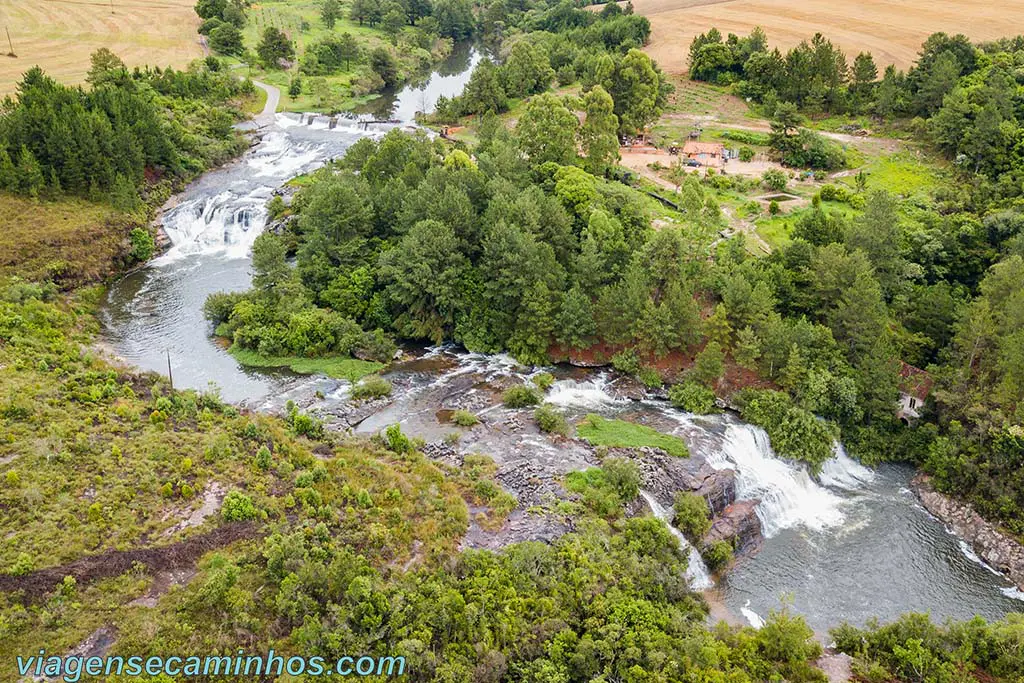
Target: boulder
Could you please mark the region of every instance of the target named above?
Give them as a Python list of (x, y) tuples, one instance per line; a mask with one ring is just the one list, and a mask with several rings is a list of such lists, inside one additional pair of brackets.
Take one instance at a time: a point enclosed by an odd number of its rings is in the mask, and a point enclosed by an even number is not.
[(714, 520), (712, 527), (702, 540), (702, 545), (709, 545), (717, 541), (722, 540), (729, 542), (736, 554), (746, 554), (754, 551), (759, 547), (763, 537), (761, 524), (756, 512), (757, 500), (741, 500), (728, 505)]

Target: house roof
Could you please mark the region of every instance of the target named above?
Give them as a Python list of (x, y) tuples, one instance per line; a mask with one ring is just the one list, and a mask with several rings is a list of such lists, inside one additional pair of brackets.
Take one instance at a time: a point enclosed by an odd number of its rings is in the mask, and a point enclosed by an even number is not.
[(931, 392), (934, 382), (927, 372), (901, 361), (899, 372), (900, 378), (899, 385), (899, 389), (901, 393), (907, 394), (923, 402)]
[(722, 143), (687, 141), (683, 147), (684, 154), (713, 154), (722, 155), (724, 151), (724, 146)]

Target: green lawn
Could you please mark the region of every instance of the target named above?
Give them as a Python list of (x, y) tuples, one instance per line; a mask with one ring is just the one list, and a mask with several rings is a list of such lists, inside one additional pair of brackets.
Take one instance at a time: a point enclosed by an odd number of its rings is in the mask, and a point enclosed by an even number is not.
[(384, 367), (381, 363), (345, 357), (308, 358), (291, 356), (264, 356), (256, 352), (239, 348), (233, 345), (228, 351), (243, 366), (263, 368), (287, 368), (298, 374), (323, 374), (333, 378), (344, 379), (354, 383), (363, 377), (378, 371)]
[(626, 448), (647, 446), (659, 448), (676, 457), (689, 457), (688, 449), (684, 441), (677, 437), (661, 433), (649, 427), (622, 420), (604, 418), (590, 413), (586, 418), (577, 425), (577, 436), (596, 446), (622, 447)]

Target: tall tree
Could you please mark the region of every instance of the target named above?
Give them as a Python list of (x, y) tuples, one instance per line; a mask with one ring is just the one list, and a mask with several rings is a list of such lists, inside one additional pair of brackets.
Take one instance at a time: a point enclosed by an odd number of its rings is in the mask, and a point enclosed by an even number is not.
[(614, 112), (614, 102), (609, 94), (599, 85), (595, 85), (584, 97), (585, 119), (580, 131), (581, 146), (585, 155), (584, 166), (593, 175), (603, 175), (609, 166), (619, 159), (618, 119)]

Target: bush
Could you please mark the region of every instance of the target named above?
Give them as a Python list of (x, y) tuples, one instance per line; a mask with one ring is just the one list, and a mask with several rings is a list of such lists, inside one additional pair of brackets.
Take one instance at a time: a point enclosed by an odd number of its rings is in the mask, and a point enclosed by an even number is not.
[(696, 382), (690, 381), (670, 387), (668, 395), (670, 402), (676, 407), (694, 414), (707, 414), (715, 410), (715, 395), (712, 390)]
[(568, 431), (568, 426), (565, 418), (555, 407), (550, 404), (545, 403), (537, 407), (534, 413), (534, 418), (541, 432), (565, 435)]
[(265, 471), (269, 470), (272, 462), (271, 452), (266, 445), (261, 445), (254, 458), (254, 463), (258, 469)]
[(753, 160), (755, 155), (755, 151), (750, 147), (744, 146), (739, 149), (739, 157), (740, 161), (745, 162), (749, 162)]
[(393, 424), (386, 428), (384, 438), (385, 445), (387, 449), (398, 454), (412, 453), (415, 449), (415, 444), (403, 433), (399, 424)]
[(554, 384), (555, 378), (549, 373), (543, 372), (532, 378), (532, 382), (543, 392), (545, 392)]
[(728, 565), (733, 560), (733, 550), (730, 544), (723, 540), (718, 540), (703, 548), (702, 552), (702, 556), (709, 569), (713, 572), (718, 571)]
[(388, 396), (392, 393), (392, 386), (390, 382), (377, 375), (369, 375), (351, 388), (351, 398), (358, 400), (373, 399)]
[(503, 402), (506, 407), (515, 409), (537, 405), (541, 402), (541, 397), (536, 389), (523, 385), (517, 385), (510, 388), (503, 393)]
[(678, 491), (674, 501), (674, 509), (675, 515), (673, 523), (691, 542), (698, 543), (711, 528), (712, 524), (709, 514), (709, 508), (703, 497), (692, 492)]
[(772, 168), (767, 170), (762, 176), (762, 184), (768, 189), (775, 192), (780, 192), (785, 190), (788, 181), (786, 175), (780, 170)]
[(626, 349), (614, 355), (611, 360), (613, 367), (618, 371), (626, 374), (633, 375), (637, 374), (640, 369), (640, 362), (636, 352), (632, 349)]
[(638, 468), (634, 462), (625, 458), (610, 457), (603, 460), (601, 467), (609, 484), (623, 501), (629, 502), (637, 498), (639, 494), (641, 480)]
[(155, 251), (155, 243), (151, 234), (147, 231), (141, 228), (133, 228), (130, 233), (129, 237), (131, 244), (131, 257), (137, 261), (147, 261), (152, 257)]
[(770, 215), (775, 216), (779, 214), (781, 210), (779, 202), (775, 200), (771, 200), (768, 206), (768, 211)]
[(451, 421), (455, 424), (462, 427), (471, 427), (479, 423), (479, 418), (474, 414), (465, 410), (455, 410), (451, 417)]
[(661, 387), (663, 383), (660, 375), (656, 369), (651, 367), (643, 367), (637, 374), (638, 380), (648, 388), (652, 389)]
[(261, 512), (255, 505), (250, 497), (236, 490), (230, 492), (225, 498), (222, 504), (221, 511), (223, 518), (227, 521), (240, 521), (255, 520), (261, 517)]

